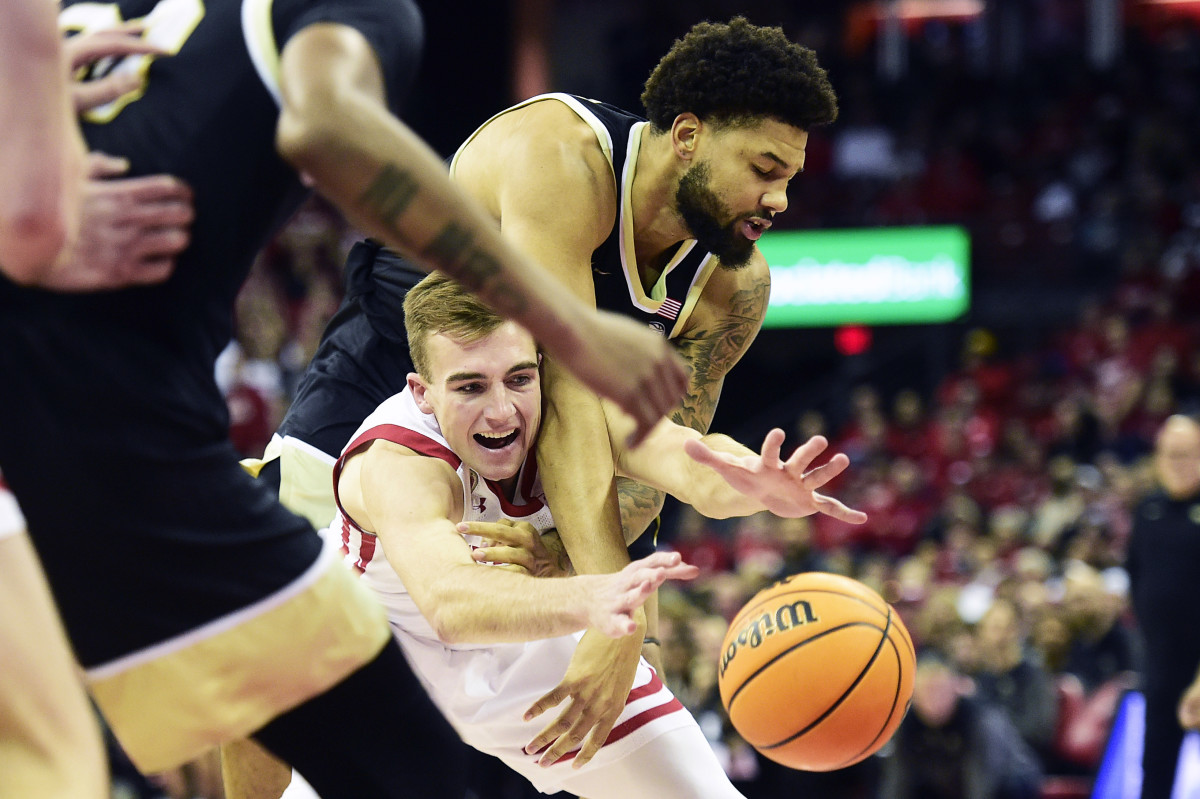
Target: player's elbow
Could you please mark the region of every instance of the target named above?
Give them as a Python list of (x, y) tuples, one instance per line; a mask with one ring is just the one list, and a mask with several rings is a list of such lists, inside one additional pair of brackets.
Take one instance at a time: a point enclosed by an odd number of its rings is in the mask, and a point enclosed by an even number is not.
[(425, 586), (416, 590), (410, 589), (414, 601), (439, 641), (449, 645), (467, 642), (471, 640), (470, 630), (471, 616), (466, 610), (458, 593), (443, 582)]
[(458, 613), (454, 607), (442, 606), (426, 617), (439, 641), (444, 644), (451, 645), (469, 642), (471, 638), (464, 614)]
[(323, 167), (333, 156), (339, 142), (339, 132), (337, 124), (316, 114), (285, 108), (278, 123), (276, 133), (276, 148), (280, 155), (298, 171), (308, 174), (319, 173)]

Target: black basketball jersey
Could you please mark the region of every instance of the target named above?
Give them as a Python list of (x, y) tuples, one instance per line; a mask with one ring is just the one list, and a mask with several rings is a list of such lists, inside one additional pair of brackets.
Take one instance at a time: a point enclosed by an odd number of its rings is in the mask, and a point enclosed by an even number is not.
[[(644, 322), (671, 339), (681, 332), (717, 262), (711, 254), (702, 250), (690, 239), (680, 243), (654, 286), (647, 293), (639, 276), (634, 248), (632, 190), (640, 142), (649, 125), (645, 119), (609, 104), (569, 94), (553, 93), (532, 98), (502, 112), (497, 116), (536, 102), (553, 99), (564, 103), (592, 127), (613, 171), (617, 186), (618, 211), (612, 233), (593, 253), (592, 267), (597, 306), (602, 309), (617, 312)], [(473, 133), (463, 147), (475, 137)]]
[(136, 457), (160, 458), (179, 447), (220, 445), (228, 435), (227, 409), (213, 377), (214, 360), (231, 338), (233, 301), (257, 252), (309, 194), (275, 150), (279, 53), (292, 35), (313, 22), (336, 22), (356, 28), (376, 48), (393, 104), (399, 102), (416, 70), (422, 36), (420, 15), (410, 0), (122, 0), (117, 3), (67, 2), (59, 22), (73, 31), (107, 27), (122, 20), (143, 19), (147, 38), (175, 53), (168, 57), (137, 56), (120, 60), (114, 68), (145, 76), (141, 88), (86, 115), (83, 132), (90, 148), (129, 158), (132, 176), (167, 172), (192, 186), (196, 211), (191, 243), (169, 280), (160, 285), (89, 294), (67, 295), (22, 288), (0, 277), (0, 332), (5, 342), (0, 362), (8, 381), (20, 383), (1, 392), (0, 411), (6, 430), (0, 437), (0, 459), (17, 467), (26, 454), (10, 447), (30, 402), (45, 405), (44, 421), (56, 428), (73, 419), (71, 434), (104, 440), (104, 445)]
[(336, 459), (360, 424), (383, 400), (405, 389), (407, 373), (416, 371), (411, 361), (403, 321), (403, 301), (409, 289), (424, 277), (425, 273), (371, 239), (354, 244), (344, 269), (344, 299), (324, 330), (317, 350), (305, 373), (277, 434), (297, 438)]

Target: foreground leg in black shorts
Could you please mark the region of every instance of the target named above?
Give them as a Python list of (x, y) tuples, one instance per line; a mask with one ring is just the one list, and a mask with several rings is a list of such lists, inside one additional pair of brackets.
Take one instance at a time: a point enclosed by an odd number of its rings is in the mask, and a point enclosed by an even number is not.
[(405, 660), (398, 644), (392, 639), (378, 657), (329, 690), (277, 718), (256, 733), (255, 739), (303, 775), (323, 799), (459, 799), (465, 795), (465, 775), (460, 755), (465, 746), (429, 698)]

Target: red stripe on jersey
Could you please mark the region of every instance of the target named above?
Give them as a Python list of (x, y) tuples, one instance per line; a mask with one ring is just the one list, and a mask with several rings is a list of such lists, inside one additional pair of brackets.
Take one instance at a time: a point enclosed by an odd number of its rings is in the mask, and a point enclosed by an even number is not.
[(377, 542), (377, 537), (373, 534), (360, 531), (360, 537), (359, 556), (354, 565), (359, 572), (365, 572), (366, 565), (372, 560), (375, 553)]
[[(673, 712), (685, 710), (677, 698), (673, 697), (669, 701), (636, 714), (612, 729), (605, 741), (604, 747), (622, 739), (651, 721)], [(662, 690), (664, 686), (656, 671), (651, 669), (652, 679), (645, 684), (632, 690), (627, 698), (626, 705), (654, 694)], [(580, 750), (574, 750), (561, 757), (556, 763), (569, 761), (577, 755)]]
[[(630, 718), (612, 729), (604, 744), (606, 747), (620, 740), (649, 723), (670, 713), (686, 710), (677, 698), (672, 697), (670, 701), (642, 712)], [(568, 753), (555, 762), (560, 763), (570, 761), (576, 757), (579, 751), (578, 749)]]
[(515, 504), (505, 499), (504, 490), (497, 482), (485, 478), (486, 484), (498, 499), (502, 510), (507, 516), (512, 517), (530, 516), (542, 509), (544, 503), (540, 499), (530, 498), (526, 504)]
[(645, 684), (632, 690), (627, 699), (626, 704), (633, 702), (658, 692), (663, 688), (663, 684), (656, 671), (651, 669), (652, 679)]
[(368, 429), (354, 439), (344, 450), (343, 457), (368, 441), (383, 439), (411, 449), (420, 454), (445, 460), (457, 471), (462, 460), (452, 451), (438, 442), (412, 429), (392, 424), (382, 424)]
[(450, 464), (456, 471), (462, 462), (451, 450), (422, 434), (407, 428), (390, 424), (373, 426), (353, 439), (334, 464), (332, 472), (333, 492), (337, 508), (344, 520), (350, 520), (342, 505), (338, 488), (341, 473), (349, 456), (362, 446), (376, 440), (386, 440), (411, 449), (420, 454), (441, 459)]

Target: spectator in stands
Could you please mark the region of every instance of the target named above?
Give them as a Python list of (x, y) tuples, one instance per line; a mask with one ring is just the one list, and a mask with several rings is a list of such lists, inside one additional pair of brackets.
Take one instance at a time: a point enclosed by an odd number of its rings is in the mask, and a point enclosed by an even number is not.
[(1046, 669), (1037, 654), (1026, 646), (1023, 621), (1017, 606), (1007, 598), (997, 598), (987, 610), (975, 629), (977, 664), (977, 671), (973, 674), (979, 698), (1004, 710), (1024, 740), (1039, 756), (1044, 763), (1054, 735), (1056, 718), (1056, 698), (1053, 677)]
[(1003, 711), (966, 694), (970, 683), (946, 660), (924, 653), (918, 661), (911, 712), (901, 724), (893, 740), (891, 756), (885, 759), (879, 794), (880, 799), (1036, 799), (1041, 776), (1035, 756)]
[(1064, 578), (1063, 610), (1072, 638), (1063, 670), (1077, 676), (1089, 692), (1112, 679), (1126, 676), (1138, 667), (1137, 646), (1132, 632), (1121, 619), (1126, 605), (1125, 596), (1110, 589), (1099, 571), (1079, 561), (1072, 561), (1067, 566)]

